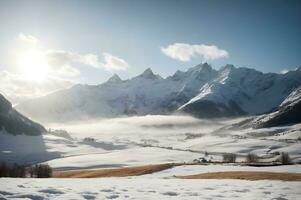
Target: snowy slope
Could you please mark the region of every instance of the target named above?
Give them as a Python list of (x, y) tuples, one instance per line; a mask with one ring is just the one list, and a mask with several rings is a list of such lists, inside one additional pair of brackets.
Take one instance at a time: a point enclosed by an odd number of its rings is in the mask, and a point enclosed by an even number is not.
[(224, 164), (222, 165), (210, 164), (208, 165), (187, 165), (179, 166), (168, 169), (151, 174), (148, 174), (140, 176), (142, 178), (170, 178), (176, 176), (185, 176), (195, 174), (206, 173), (217, 172), (238, 171), (257, 171), (274, 172), (295, 173), (301, 173), (301, 165), (286, 165), (278, 166), (262, 167), (244, 166), (233, 164)]
[(297, 123), (301, 123), (301, 86), (300, 86), (289, 95), (281, 104), (277, 109), (276, 111), (271, 113), (262, 115), (257, 117), (250, 122), (250, 126), (257, 128), (268, 127), (284, 125)]
[(69, 89), (60, 91), (43, 97), (28, 101), (17, 106), (17, 109), (29, 116), (40, 121), (49, 122), (68, 121), (95, 118), (102, 118), (132, 115), (160, 114), (171, 113), (176, 111), (189, 113), (202, 117), (216, 117), (233, 116), (245, 114), (256, 114), (268, 112), (279, 105), (289, 94), (292, 90), (301, 85), (301, 68), (284, 74), (264, 73), (252, 69), (244, 68), (236, 68), (232, 65), (228, 65), (217, 71), (213, 69), (209, 64), (205, 63), (189, 69), (185, 72), (177, 71), (174, 75), (164, 78), (154, 74), (150, 69), (145, 70), (143, 73), (131, 79), (125, 80), (121, 80), (116, 74), (103, 84), (93, 86), (89, 85), (77, 85)]
[(227, 116), (240, 115), (244, 113), (253, 114), (268, 112), (275, 108), (289, 95), (292, 90), (301, 85), (301, 68), (297, 70), (289, 72), (285, 74), (275, 74), (271, 73), (265, 74), (253, 69), (243, 68), (236, 68), (232, 65), (228, 65), (219, 70), (217, 78), (212, 81), (205, 84), (201, 89), (199, 93), (188, 102), (179, 108), (180, 110), (194, 114), (198, 116), (206, 117)]
[(13, 108), (12, 109), (12, 104), (7, 100), (5, 98), (1, 93), (0, 96), (0, 131), (8, 133), (6, 134), (20, 135), (18, 134), (33, 135), (39, 135), (44, 132), (46, 131), (44, 127), (43, 126), (39, 124), (34, 122), (22, 115)]
[(289, 106), (294, 106), (296, 104), (300, 103), (301, 99), (301, 86), (299, 87), (292, 92), (285, 100), (281, 103), (280, 108), (282, 107)]

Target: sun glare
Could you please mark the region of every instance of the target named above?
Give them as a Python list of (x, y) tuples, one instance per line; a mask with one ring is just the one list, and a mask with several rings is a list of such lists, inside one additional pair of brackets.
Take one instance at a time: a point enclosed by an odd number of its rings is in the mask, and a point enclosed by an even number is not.
[(48, 71), (48, 67), (45, 56), (42, 52), (36, 49), (30, 49), (21, 54), (20, 58), (18, 60), (18, 65), (23, 76), (28, 79), (35, 80), (44, 80), (47, 75)]

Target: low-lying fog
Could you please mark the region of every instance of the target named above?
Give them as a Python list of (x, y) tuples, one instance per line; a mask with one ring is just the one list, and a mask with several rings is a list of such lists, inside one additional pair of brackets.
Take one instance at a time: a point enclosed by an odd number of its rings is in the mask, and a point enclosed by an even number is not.
[(203, 120), (188, 116), (147, 115), (149, 116), (141, 116), (107, 119), (102, 119), (91, 121), (84, 121), (80, 123), (60, 124), (52, 124), (50, 127), (54, 129), (63, 129), (67, 131), (72, 138), (65, 140), (55, 138), (54, 141), (49, 134), (48, 138), (47, 146), (56, 151), (63, 152), (65, 158), (53, 160), (48, 162), (53, 168), (67, 169), (88, 168), (93, 167), (116, 166), (125, 166), (172, 162), (190, 161), (195, 158), (199, 158), (200, 154), (187, 151), (185, 149), (203, 150), (207, 143), (211, 146), (225, 142), (223, 138), (217, 138), (217, 142), (209, 136), (211, 132), (235, 121), (230, 119), (216, 120)]
[(216, 120), (209, 120), (199, 119), (189, 116), (179, 116), (157, 115), (148, 115), (146, 116), (141, 116), (127, 117), (106, 119), (90, 120), (80, 122), (57, 124), (50, 124), (49, 127), (53, 129), (63, 129), (67, 131), (72, 134), (82, 134), (86, 133), (87, 135), (100, 134), (121, 134), (136, 133), (138, 132), (147, 134), (148, 133), (153, 134), (165, 132), (181, 133), (186, 132), (198, 133), (201, 132), (209, 132), (216, 129), (221, 127), (227, 124), (233, 120), (224, 120), (220, 121)]
[[(267, 130), (235, 130), (219, 129), (225, 126), (235, 123), (245, 118), (209, 120), (199, 119), (189, 116), (147, 115), (149, 116), (141, 116), (107, 119), (92, 120), (73, 123), (57, 124), (47, 125), (52, 129), (63, 129), (67, 131), (70, 136), (61, 131), (53, 131), (49, 134), (44, 134), (40, 140), (44, 145), (39, 154), (35, 151), (25, 151), (20, 144), (25, 145), (23, 144), (27, 141), (29, 147), (33, 142), (33, 138), (10, 137), (16, 145), (20, 150), (13, 155), (19, 155), (20, 160), (27, 157), (34, 161), (40, 160), (43, 161), (47, 158), (49, 164), (56, 169), (66, 169), (89, 168), (104, 166), (121, 166), (140, 165), (154, 163), (177, 162), (190, 161), (203, 155), (202, 152), (209, 152), (211, 159), (221, 159), (220, 155), (225, 152), (230, 153), (235, 153), (239, 155), (244, 155), (250, 152), (254, 152), (259, 155), (276, 152), (288, 152), (292, 158), (300, 159), (300, 142), (289, 143), (280, 138), (295, 138), (300, 136), (300, 127), (295, 127), (292, 131), (280, 130), (287, 132), (278, 139), (279, 128), (275, 128)], [(49, 156), (49, 152), (57, 154)], [(17, 144), (15, 140), (22, 141)], [(271, 136), (266, 136), (268, 131)], [(38, 155), (32, 155), (33, 152)]]
[(129, 139), (134, 137), (147, 139), (159, 137), (175, 136), (184, 135), (188, 133), (197, 134), (206, 134), (211, 132), (226, 125), (234, 122), (235, 120), (231, 119), (215, 120), (209, 120), (199, 119), (189, 116), (178, 116), (156, 115), (148, 115), (146, 116), (141, 116), (107, 119), (103, 119), (72, 123), (68, 124), (52, 124), (48, 127), (55, 129), (65, 129), (73, 137), (82, 138), (87, 137), (91, 137), (103, 140), (110, 138), (111, 141), (113, 136), (116, 139)]

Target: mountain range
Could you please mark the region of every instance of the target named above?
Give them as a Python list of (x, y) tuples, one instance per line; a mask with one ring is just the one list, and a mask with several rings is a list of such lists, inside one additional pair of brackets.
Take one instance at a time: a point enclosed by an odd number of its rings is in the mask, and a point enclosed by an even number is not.
[(293, 91), (301, 85), (301, 67), (283, 74), (271, 73), (263, 73), (254, 69), (246, 68), (238, 68), (231, 65), (226, 65), (218, 70), (214, 69), (207, 63), (203, 63), (191, 68), (186, 71), (176, 71), (173, 75), (163, 78), (159, 75), (153, 73), (151, 69), (147, 69), (141, 74), (128, 80), (123, 80), (116, 74), (104, 83), (97, 85), (88, 85), (78, 84), (68, 89), (63, 90), (38, 98), (26, 101), (16, 106), (19, 111), (36, 120), (43, 122), (50, 122), (69, 121), (96, 118), (108, 118), (121, 116), (138, 115), (179, 113), (187, 113), (198, 117), (209, 118), (249, 115), (256, 115), (271, 112), (277, 108)]

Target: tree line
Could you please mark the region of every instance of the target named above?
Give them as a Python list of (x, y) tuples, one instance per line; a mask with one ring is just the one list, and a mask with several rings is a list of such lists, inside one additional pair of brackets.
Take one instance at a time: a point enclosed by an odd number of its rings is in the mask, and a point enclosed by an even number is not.
[(9, 165), (5, 163), (1, 163), (0, 168), (0, 177), (4, 177), (23, 178), (29, 177), (32, 178), (48, 178), (52, 176), (52, 168), (47, 164), (39, 164), (31, 166), (19, 165), (17, 164)]
[[(277, 160), (279, 162), (284, 165), (291, 164), (292, 162), (290, 157), (288, 153), (286, 152), (280, 152), (282, 153), (278, 153), (279, 157)], [(236, 161), (236, 154), (230, 153), (224, 153), (223, 156), (223, 162), (228, 163), (235, 163)], [(249, 163), (257, 163), (259, 161), (259, 157), (256, 154), (252, 153), (248, 153), (246, 157), (246, 162)]]

